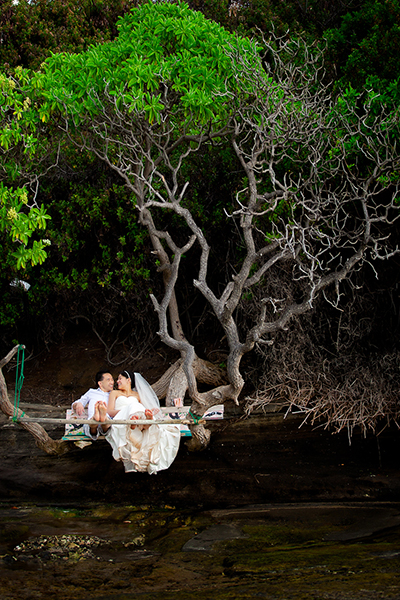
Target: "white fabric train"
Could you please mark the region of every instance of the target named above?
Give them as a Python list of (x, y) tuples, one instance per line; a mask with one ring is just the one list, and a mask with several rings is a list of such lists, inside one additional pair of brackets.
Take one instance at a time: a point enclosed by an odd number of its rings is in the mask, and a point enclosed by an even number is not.
[[(122, 461), (126, 472), (147, 472), (151, 474), (166, 469), (171, 465), (177, 454), (180, 442), (180, 425), (159, 425), (155, 423), (146, 427), (137, 426), (132, 429), (130, 425), (121, 425), (113, 424), (106, 438), (113, 450), (113, 458), (118, 461)], [(140, 402), (133, 396), (128, 397), (121, 395), (116, 399), (115, 408), (119, 411), (113, 419), (127, 420), (134, 415), (142, 419), (146, 418), (144, 412), (147, 408), (153, 411), (155, 420), (162, 418), (159, 401), (153, 389), (140, 374), (135, 373), (135, 379), (136, 389), (140, 398)]]

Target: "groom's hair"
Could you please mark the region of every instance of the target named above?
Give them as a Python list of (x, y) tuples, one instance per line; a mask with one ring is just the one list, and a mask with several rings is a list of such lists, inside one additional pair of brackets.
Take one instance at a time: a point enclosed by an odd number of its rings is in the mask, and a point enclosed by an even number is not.
[(103, 380), (105, 374), (109, 373), (110, 372), (106, 370), (102, 370), (98, 372), (97, 372), (95, 377), (95, 381), (97, 385)]

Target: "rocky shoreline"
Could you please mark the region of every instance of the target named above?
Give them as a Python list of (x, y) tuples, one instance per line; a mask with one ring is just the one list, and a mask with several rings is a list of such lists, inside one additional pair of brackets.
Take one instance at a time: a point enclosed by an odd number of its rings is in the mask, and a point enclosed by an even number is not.
[[(96, 502), (147, 504), (158, 506), (165, 504), (184, 507), (221, 508), (276, 502), (370, 501), (397, 501), (400, 497), (399, 434), (396, 429), (386, 428), (379, 437), (354, 434), (350, 444), (345, 432), (333, 435), (327, 431), (304, 425), (300, 416), (272, 413), (255, 415), (245, 420), (231, 415), (222, 421), (208, 422), (212, 433), (210, 445), (205, 451), (193, 453), (188, 451), (183, 437), (177, 458), (169, 469), (152, 476), (139, 473), (125, 474), (122, 464), (112, 459), (110, 447), (106, 441), (98, 441), (80, 450), (71, 443), (71, 451), (61, 456), (48, 455), (36, 447), (33, 437), (18, 425), (2, 415), (0, 421), (1, 461), (0, 466), (0, 498), (2, 502), (27, 502), (69, 505)], [(61, 438), (64, 432), (61, 425), (45, 427), (54, 439)]]

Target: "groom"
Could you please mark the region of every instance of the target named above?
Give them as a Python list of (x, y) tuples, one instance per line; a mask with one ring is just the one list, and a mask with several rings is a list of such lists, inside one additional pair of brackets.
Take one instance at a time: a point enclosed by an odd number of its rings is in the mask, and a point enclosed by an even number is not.
[[(100, 371), (96, 373), (95, 380), (97, 384), (97, 389), (91, 388), (79, 399), (72, 403), (71, 409), (79, 416), (83, 416), (86, 405), (88, 409), (88, 419), (94, 419), (100, 422), (106, 420), (107, 412), (107, 406), (109, 394), (113, 389), (114, 385), (114, 380), (111, 374), (107, 371)], [(84, 425), (85, 433), (87, 434), (94, 439), (97, 439), (100, 434), (105, 434), (110, 426), (100, 425), (96, 426)]]

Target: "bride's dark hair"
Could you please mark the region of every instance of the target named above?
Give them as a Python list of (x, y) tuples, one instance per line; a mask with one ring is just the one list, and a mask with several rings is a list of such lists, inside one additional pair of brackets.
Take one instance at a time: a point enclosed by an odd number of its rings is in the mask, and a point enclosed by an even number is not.
[(133, 389), (135, 386), (135, 377), (134, 373), (128, 370), (124, 370), (119, 374), (122, 375), (124, 377), (131, 379), (131, 388)]

